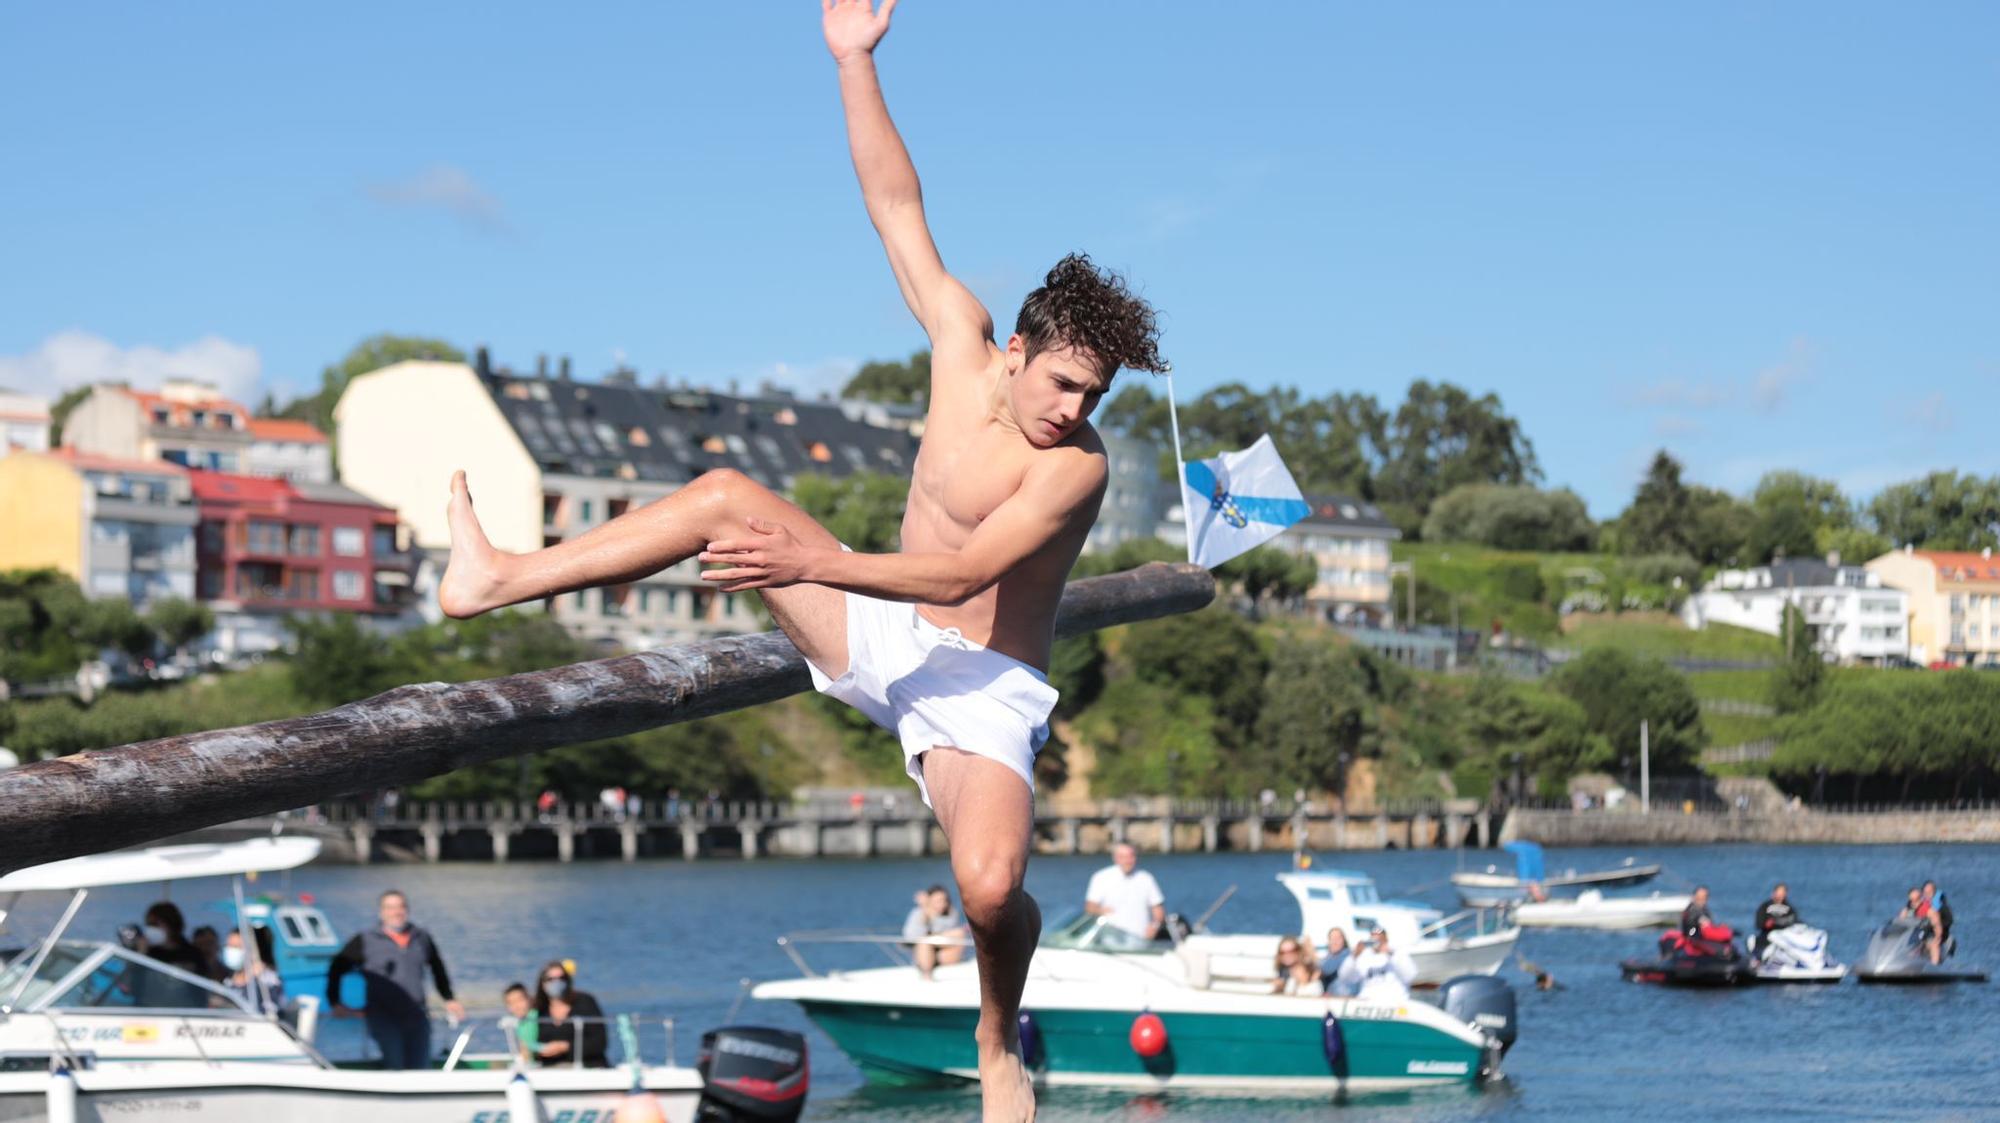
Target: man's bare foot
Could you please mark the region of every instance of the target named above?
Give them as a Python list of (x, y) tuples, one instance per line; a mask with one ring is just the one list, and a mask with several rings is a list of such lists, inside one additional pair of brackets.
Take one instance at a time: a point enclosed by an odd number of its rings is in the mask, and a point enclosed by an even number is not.
[(999, 1033), (989, 1033), (983, 1021), (975, 1034), (978, 1049), (983, 1123), (1031, 1123), (1037, 1113), (1033, 1083), (1021, 1053), (1018, 1023)]
[(488, 541), (475, 514), (464, 471), (454, 472), (451, 484), (452, 495), (448, 507), (452, 541), (450, 558), (439, 586), (439, 606), (447, 616), (461, 619), (477, 615), (506, 603), (499, 598), (501, 555)]

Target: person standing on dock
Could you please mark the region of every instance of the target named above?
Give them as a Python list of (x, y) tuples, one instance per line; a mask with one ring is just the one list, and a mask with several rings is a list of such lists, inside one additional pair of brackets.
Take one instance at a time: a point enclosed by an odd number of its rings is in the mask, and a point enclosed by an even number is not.
[(353, 1017), (358, 1012), (340, 1002), (342, 980), (350, 971), (361, 971), (366, 987), (364, 1015), (368, 1033), (380, 1051), (385, 1070), (428, 1068), (430, 1060), (430, 1029), (425, 986), (426, 971), (452, 1019), (464, 1018), (464, 1006), (455, 1000), (447, 972), (431, 934), (410, 922), (407, 898), (398, 890), (387, 890), (378, 899), (379, 927), (356, 934), (337, 954), (328, 969), (326, 997), (336, 1016)]
[(1137, 849), (1129, 843), (1118, 843), (1113, 850), (1114, 864), (1096, 872), (1088, 884), (1084, 911), (1090, 915), (1104, 916), (1113, 925), (1142, 939), (1150, 941), (1158, 937), (1165, 920), (1164, 898), (1160, 887), (1150, 872), (1138, 869)]

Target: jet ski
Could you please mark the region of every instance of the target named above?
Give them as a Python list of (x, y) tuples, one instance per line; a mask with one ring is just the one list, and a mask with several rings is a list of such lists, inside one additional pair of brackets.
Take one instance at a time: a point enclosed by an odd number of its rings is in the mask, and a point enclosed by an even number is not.
[(1947, 933), (1941, 964), (1932, 964), (1925, 949), (1925, 941), (1932, 928), (1925, 920), (1909, 917), (1899, 917), (1889, 921), (1872, 934), (1864, 953), (1856, 965), (1855, 974), (1861, 983), (1916, 984), (1987, 981), (1988, 973), (1954, 968), (1950, 963), (1956, 953), (1956, 940)]
[(1762, 983), (1837, 983), (1849, 973), (1847, 967), (1832, 960), (1829, 953), (1827, 934), (1821, 930), (1799, 922), (1776, 928), (1766, 934), (1752, 965), (1752, 980)]
[(1710, 924), (1703, 927), (1700, 938), (1690, 938), (1678, 930), (1662, 935), (1659, 940), (1659, 955), (1655, 958), (1631, 958), (1620, 963), (1623, 977), (1629, 981), (1674, 986), (1701, 987), (1731, 986), (1749, 981), (1752, 972), (1749, 961), (1735, 942), (1733, 930), (1724, 925)]

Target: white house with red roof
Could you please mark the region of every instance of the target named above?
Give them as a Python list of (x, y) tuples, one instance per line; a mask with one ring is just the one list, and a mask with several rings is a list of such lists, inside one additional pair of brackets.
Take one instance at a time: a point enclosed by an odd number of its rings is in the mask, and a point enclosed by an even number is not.
[(89, 453), (139, 461), (159, 459), (189, 468), (310, 483), (330, 483), (333, 479), (330, 441), (317, 428), (303, 421), (255, 418), (247, 406), (222, 395), (212, 384), (171, 378), (156, 392), (105, 384), (97, 385), (70, 413), (64, 424), (64, 443)]
[(333, 481), (331, 445), (326, 435), (308, 422), (288, 419), (252, 418), (248, 422), (252, 439), (244, 471), (246, 475), (305, 483), (325, 484)]

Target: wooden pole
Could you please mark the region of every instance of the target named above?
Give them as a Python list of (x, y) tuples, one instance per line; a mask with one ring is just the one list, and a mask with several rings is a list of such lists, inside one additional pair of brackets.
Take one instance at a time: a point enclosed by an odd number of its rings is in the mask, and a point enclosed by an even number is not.
[[(213, 825), (304, 806), (358, 791), (401, 786), (485, 761), (635, 732), (754, 706), (810, 689), (810, 678), (798, 650), (779, 632), (720, 639), (493, 679), (456, 684), (429, 683), (406, 686), (314, 715), (79, 753), (0, 772), (0, 874), (41, 863), (153, 841)], [(1153, 563), (1137, 569), (1070, 583), (1061, 601), (1056, 634), (1066, 637), (1119, 624), (1193, 611), (1213, 599), (1213, 578), (1198, 565)]]

